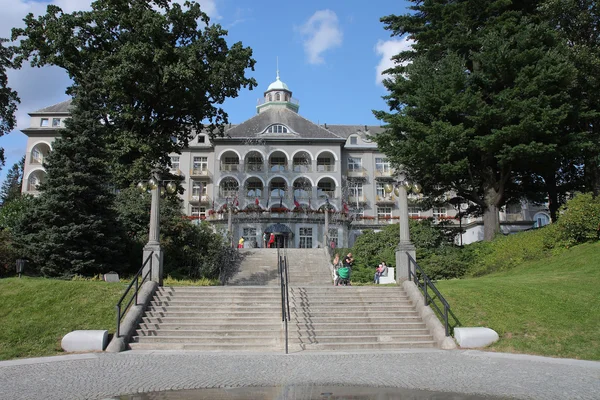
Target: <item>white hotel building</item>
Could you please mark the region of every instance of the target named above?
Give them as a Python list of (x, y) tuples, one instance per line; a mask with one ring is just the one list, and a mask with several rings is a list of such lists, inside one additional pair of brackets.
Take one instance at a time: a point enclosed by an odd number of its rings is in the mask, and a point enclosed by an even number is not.
[[(312, 248), (323, 244), (325, 221), (323, 209), (329, 203), (329, 235), (338, 247), (349, 247), (363, 230), (381, 228), (384, 224), (397, 223), (400, 217), (395, 193), (386, 193), (385, 185), (394, 181), (394, 173), (385, 157), (368, 137), (383, 131), (380, 126), (372, 126), (316, 124), (299, 115), (299, 102), (292, 97), (292, 91), (278, 77), (270, 84), (256, 107), (256, 115), (240, 124), (228, 126), (224, 136), (211, 140), (206, 133), (200, 132), (181, 153), (171, 155), (172, 172), (183, 175), (185, 192), (182, 198), (186, 214), (192, 219), (205, 220), (224, 233), (228, 226), (227, 202), (232, 204), (232, 233), (235, 241), (242, 235), (248, 245), (262, 246), (262, 233), (277, 223), (279, 229), (287, 231), (289, 247)], [(22, 192), (37, 194), (37, 185), (46, 178), (43, 163), (69, 114), (70, 100), (31, 113), (31, 126), (21, 131), (28, 136)], [(466, 230), (461, 240), (464, 244), (483, 239), (483, 227), (480, 219), (464, 218), (460, 221), (454, 218), (458, 212), (452, 205), (426, 210), (419, 209), (416, 197), (409, 197), (409, 214), (411, 218), (449, 219)], [(545, 210), (525, 204), (501, 212), (502, 230), (510, 232), (547, 224), (550, 218)]]

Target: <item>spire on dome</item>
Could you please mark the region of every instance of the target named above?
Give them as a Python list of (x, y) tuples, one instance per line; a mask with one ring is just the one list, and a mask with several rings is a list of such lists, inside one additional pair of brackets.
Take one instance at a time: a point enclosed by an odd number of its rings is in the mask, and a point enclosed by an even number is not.
[(280, 80), (279, 72), (278, 63), (278, 55), (276, 58), (276, 80)]

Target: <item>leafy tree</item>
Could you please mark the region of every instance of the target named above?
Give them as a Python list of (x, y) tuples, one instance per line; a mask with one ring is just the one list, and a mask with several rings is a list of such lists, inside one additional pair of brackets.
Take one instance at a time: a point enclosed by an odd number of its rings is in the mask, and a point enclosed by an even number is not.
[(600, 28), (600, 6), (596, 1), (588, 0), (548, 0), (543, 3), (541, 8), (543, 16), (551, 21), (552, 25), (557, 27), (566, 39), (569, 45), (569, 54), (577, 69), (577, 84), (573, 89), (573, 111), (565, 129), (566, 132), (575, 132), (581, 151), (579, 160), (579, 166), (584, 166), (584, 180), (585, 190), (593, 192), (596, 196), (600, 194), (600, 98), (596, 95), (600, 90), (600, 78), (597, 73), (600, 62), (600, 37), (596, 34)]
[[(170, 196), (160, 200), (161, 245), (165, 253), (164, 262), (164, 272), (194, 277), (218, 278), (224, 267), (230, 267), (235, 261), (235, 252), (225, 242), (222, 236), (214, 233), (209, 225), (205, 223), (196, 226), (190, 222), (183, 213), (180, 198)], [(132, 258), (129, 262), (132, 266), (131, 272), (137, 271), (143, 247), (148, 239), (148, 216), (151, 204), (151, 196), (146, 193), (141, 194), (135, 188), (129, 188), (119, 192), (116, 203), (120, 221), (127, 231), (129, 252)]]
[(67, 122), (61, 137), (54, 142), (53, 149), (46, 161), (47, 179), (40, 187), (42, 194), (36, 201), (36, 206), (15, 230), (18, 242), (26, 251), (44, 276), (56, 276), (69, 277), (76, 274), (85, 275), (94, 275), (112, 270), (121, 271), (123, 267), (123, 235), (113, 206), (114, 195), (109, 183), (109, 176), (101, 133), (103, 129), (101, 122), (94, 118), (94, 106), (76, 97), (74, 103), (77, 110)]
[[(13, 129), (16, 123), (15, 116), (17, 105), (20, 101), (15, 91), (8, 87), (7, 69), (12, 67), (12, 61), (13, 49), (9, 47), (4, 47), (3, 43), (7, 42), (7, 39), (0, 38), (0, 137), (9, 132)], [(4, 155), (4, 150), (0, 146), (0, 171), (5, 162)]]
[(575, 70), (567, 55), (566, 45), (552, 27), (531, 14), (531, 3), (519, 5), (504, 1), (477, 2), (473, 1), (450, 2), (440, 0), (428, 2), (414, 1), (413, 14), (382, 18), (394, 35), (408, 35), (417, 42), (413, 50), (400, 53), (395, 60), (406, 64), (397, 64), (392, 70), (392, 78), (383, 81), (390, 93), (386, 97), (391, 112), (375, 111), (376, 116), (388, 124), (388, 130), (375, 138), (383, 152), (412, 179), (418, 181), (431, 198), (442, 199), (445, 193), (452, 192), (476, 205), (484, 217), (484, 239), (490, 241), (499, 230), (498, 209), (509, 201), (530, 195), (537, 188), (528, 177), (540, 172), (531, 166), (549, 159), (560, 159), (560, 144), (564, 142), (562, 125), (569, 115), (570, 103), (569, 89), (573, 86)]
[(17, 163), (16, 162), (8, 173), (5, 181), (2, 186), (0, 190), (0, 203), (4, 206), (11, 201), (19, 197), (20, 197), (23, 178), (24, 165), (25, 161), (25, 156), (23, 156), (21, 160)]
[(169, 165), (168, 153), (180, 151), (198, 131), (206, 127), (215, 134), (222, 133), (228, 120), (227, 114), (220, 106), (227, 97), (236, 97), (241, 87), (256, 87), (255, 79), (245, 77), (245, 69), (254, 67), (255, 61), (251, 58), (252, 50), (238, 42), (229, 47), (224, 38), (227, 33), (220, 25), (209, 25), (209, 18), (194, 1), (187, 3), (184, 10), (179, 4), (163, 0), (95, 0), (90, 11), (82, 11), (65, 14), (58, 6), (48, 6), (46, 14), (36, 19), (31, 13), (25, 19), (25, 29), (13, 29), (13, 40), (22, 39), (16, 63), (30, 58), (32, 66), (56, 65), (66, 70), (74, 82), (67, 93), (92, 98), (97, 107), (96, 117), (104, 122), (104, 133), (116, 163), (111, 164), (113, 175), (118, 187), (124, 187), (143, 176), (147, 176), (152, 165)]

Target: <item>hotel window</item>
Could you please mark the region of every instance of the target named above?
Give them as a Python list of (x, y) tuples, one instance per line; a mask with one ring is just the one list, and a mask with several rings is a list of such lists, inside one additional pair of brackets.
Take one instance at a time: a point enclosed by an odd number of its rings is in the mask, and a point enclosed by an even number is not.
[(198, 143), (205, 143), (206, 137), (203, 135), (199, 135), (198, 138)]
[(288, 133), (288, 128), (282, 125), (271, 125), (273, 126), (269, 126), (269, 127), (267, 130), (268, 133)]
[(270, 93), (268, 96), (268, 101), (271, 102), (272, 100), (272, 96)]
[(208, 168), (208, 164), (207, 157), (193, 157), (193, 169), (195, 170), (206, 171)]
[(247, 185), (247, 197), (256, 197), (260, 198), (262, 195), (262, 183), (260, 182), (248, 182)]
[(243, 237), (245, 241), (250, 241), (250, 242), (258, 240), (257, 239), (257, 229), (255, 228), (249, 227), (245, 227), (247, 228), (243, 228)]
[(285, 171), (286, 163), (286, 158), (284, 157), (271, 157), (270, 162), (270, 168), (271, 172), (281, 172)]
[(285, 182), (271, 182), (270, 186), (271, 196), (273, 198), (281, 198), (285, 197)]
[(170, 171), (173, 172), (177, 172), (180, 168), (180, 156), (172, 156), (170, 157), (171, 163)]
[[(329, 235), (330, 241), (334, 242), (335, 246), (335, 248), (337, 248), (339, 247), (338, 236), (338, 229), (334, 228), (333, 229), (329, 229)], [(330, 243), (327, 245), (331, 245)]]
[(362, 182), (352, 182), (349, 186), (349, 195), (355, 197), (362, 197), (363, 195), (363, 186)]
[(313, 237), (312, 239), (313, 232), (312, 228), (299, 228), (299, 248), (311, 248), (313, 247), (312, 243)]
[(59, 127), (60, 125), (60, 120), (61, 122), (60, 118), (53, 118), (52, 121), (52, 127)]
[(356, 145), (357, 143), (357, 137), (353, 136), (351, 137), (350, 138), (350, 144), (352, 145)]
[(377, 207), (377, 216), (378, 218), (387, 219), (391, 218), (392, 214), (392, 208), (390, 207)]
[(437, 208), (433, 208), (433, 217), (435, 218), (442, 217), (446, 217), (447, 215), (447, 209), (444, 207), (435, 207)]
[(276, 93), (276, 101), (280, 101), (280, 93)]
[(376, 188), (376, 195), (380, 197), (380, 198), (384, 198), (386, 195), (383, 183), (378, 182)]
[(48, 127), (49, 125), (49, 119), (47, 118), (42, 118), (40, 124), (41, 127)]
[(31, 163), (34, 164), (42, 164), (43, 162), (43, 155), (39, 149), (38, 148), (34, 148), (31, 153)]
[(196, 199), (200, 200), (200, 196), (206, 196), (207, 194), (207, 185), (202, 183), (203, 182), (196, 181), (192, 181), (192, 196)]
[(262, 171), (263, 167), (263, 161), (262, 157), (248, 157), (247, 160), (247, 170), (250, 171)]
[(409, 207), (408, 210), (409, 216), (412, 217), (419, 217), (421, 216), (421, 212), (420, 208), (416, 207)]
[(390, 163), (387, 159), (383, 158), (375, 158), (375, 166), (377, 171), (381, 173), (389, 173), (391, 170)]
[(362, 158), (350, 157), (348, 159), (348, 167), (349, 171), (360, 171), (362, 168)]

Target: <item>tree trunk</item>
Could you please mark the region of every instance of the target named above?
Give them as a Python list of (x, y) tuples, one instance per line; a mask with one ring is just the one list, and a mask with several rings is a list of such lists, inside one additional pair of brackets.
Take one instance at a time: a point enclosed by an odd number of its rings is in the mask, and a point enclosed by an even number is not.
[(498, 205), (499, 193), (493, 188), (489, 188), (486, 192), (485, 200), (486, 206), (484, 212), (483, 218), (484, 226), (484, 241), (492, 241), (496, 235), (500, 232), (499, 217), (499, 209)]
[(546, 184), (547, 192), (549, 203), (549, 210), (552, 222), (556, 222), (558, 214), (557, 213), (559, 207), (558, 200), (558, 193), (556, 185), (556, 177), (554, 173), (544, 178)]

